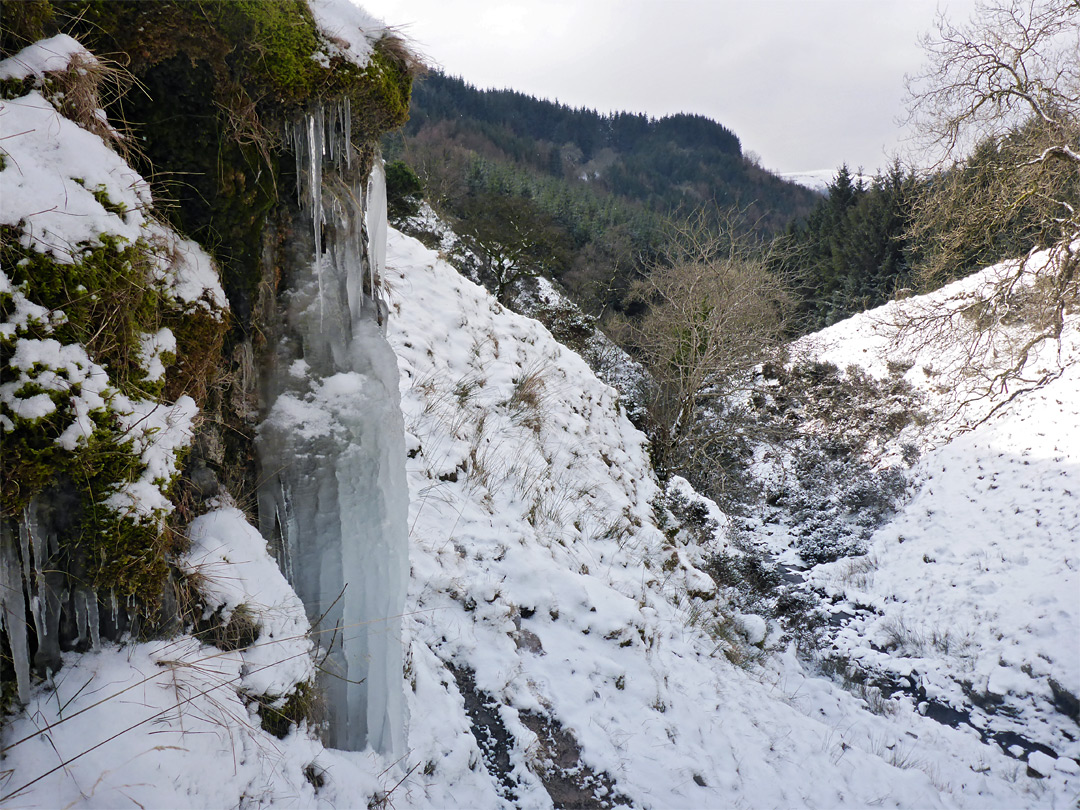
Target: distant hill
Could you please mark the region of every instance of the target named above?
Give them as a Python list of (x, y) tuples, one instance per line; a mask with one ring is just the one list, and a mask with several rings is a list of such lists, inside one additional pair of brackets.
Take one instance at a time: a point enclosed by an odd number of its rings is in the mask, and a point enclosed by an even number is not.
[(602, 114), (590, 109), (577, 109), (510, 90), (480, 90), (461, 79), (434, 72), (415, 86), (406, 138), (419, 140), (438, 139), (466, 145), (488, 158), (508, 160), (542, 174), (587, 184), (599, 189), (640, 203), (658, 213), (710, 204), (749, 206), (763, 229), (773, 233), (794, 218), (806, 214), (816, 199), (814, 192), (762, 169), (744, 156), (738, 136), (728, 128), (703, 116), (685, 113), (657, 119), (638, 113)]
[[(582, 287), (585, 262), (593, 269), (599, 264), (628, 265), (612, 255), (611, 240), (633, 247), (627, 255), (647, 255), (655, 245), (656, 226), (664, 216), (687, 214), (702, 208), (744, 208), (746, 224), (763, 239), (778, 233), (793, 220), (807, 215), (819, 197), (816, 192), (772, 174), (744, 155), (738, 135), (722, 125), (701, 115), (680, 114), (657, 119), (638, 113), (605, 114), (536, 98), (513, 90), (480, 90), (461, 79), (434, 72), (414, 85), (409, 122), (401, 135), (392, 135), (384, 147), (389, 159), (402, 158), (421, 174), (429, 198), (445, 213), (467, 219), (464, 200), (480, 194), (522, 197), (565, 231), (572, 243), (571, 257), (555, 275), (573, 290)], [(581, 252), (592, 246), (588, 263), (581, 259)]]

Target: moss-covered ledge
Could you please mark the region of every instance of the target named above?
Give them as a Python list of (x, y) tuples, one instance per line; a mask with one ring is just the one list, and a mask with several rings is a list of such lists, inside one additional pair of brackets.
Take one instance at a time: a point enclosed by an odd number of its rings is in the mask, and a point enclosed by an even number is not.
[(284, 124), (317, 106), (349, 100), (354, 144), (374, 144), (382, 134), (406, 123), (412, 82), (418, 64), (392, 31), (371, 31), (372, 51), (365, 65), (349, 59), (336, 42), (321, 34), (306, 0), (223, 0), (207, 3), (178, 0), (90, 0), (35, 2), (4, 5), (4, 55), (34, 39), (61, 31), (71, 34), (96, 54), (119, 63), (139, 80), (142, 89), (110, 101), (105, 108), (112, 123), (132, 132), (141, 152), (134, 164), (158, 186), (156, 195), (175, 226), (195, 239), (217, 259), (240, 334), (258, 339), (258, 329), (252, 321), (262, 269), (263, 235), (267, 218), (283, 192), (293, 189), (294, 161), (282, 157)]

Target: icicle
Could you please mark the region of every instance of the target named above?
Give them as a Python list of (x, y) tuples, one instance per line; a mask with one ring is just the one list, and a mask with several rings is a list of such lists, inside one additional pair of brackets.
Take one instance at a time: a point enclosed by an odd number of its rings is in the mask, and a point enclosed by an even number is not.
[[(305, 436), (286, 415), (280, 422), (272, 415), (258, 430), (259, 450), (264, 469), (278, 471), (259, 487), (260, 531), (276, 548), (280, 566), (321, 631), (342, 627), (326, 663), (342, 676), (327, 682), (331, 744), (357, 750), (369, 745), (382, 752), (400, 752), (404, 745), (405, 706), (401, 683), (402, 657), (400, 619), (407, 589), (407, 484), (404, 477), (404, 431), (398, 394), (397, 361), (375, 318), (364, 312), (368, 295), (375, 300), (385, 254), (385, 189), (379, 157), (370, 176), (359, 176), (364, 162), (352, 163), (351, 106), (347, 98), (300, 116), (285, 131), (296, 157), (298, 204), (312, 235), (315, 261), (296, 268), (290, 276), (300, 304), (288, 316), (299, 340), (285, 346), (268, 383), (268, 397), (295, 396), (299, 385), (316, 396), (312, 404), (323, 409), (334, 426), (332, 436)], [(321, 382), (334, 376), (357, 387), (354, 395), (320, 399)], [(286, 373), (298, 358), (305, 360), (305, 382)], [(332, 634), (319, 637), (326, 645)]]
[(281, 535), (281, 544), (280, 553), (283, 572), (289, 581), (294, 581), (292, 535), (289, 516), (291, 512), (288, 493), (283, 480), (278, 489), (280, 497), (276, 504), (275, 515)]
[(83, 591), (86, 602), (86, 611), (92, 649), (100, 649), (100, 623), (97, 594), (95, 590), (87, 588)]
[(296, 199), (302, 206), (303, 202), (303, 193), (302, 180), (304, 167), (303, 150), (300, 148), (301, 138), (298, 127), (292, 123), (287, 124), (286, 138), (292, 147), (296, 164)]
[[(351, 232), (349, 233), (350, 247), (357, 267), (361, 268), (360, 278), (356, 280), (360, 287), (360, 294), (356, 296), (356, 315), (358, 319), (361, 312), (364, 308), (364, 283), (363, 272), (365, 252), (364, 239), (366, 235), (363, 214), (363, 205), (354, 219)], [(356, 199), (363, 200), (364, 190), (358, 179), (356, 184), (352, 189)]]
[(30, 540), (28, 522), (28, 512), (24, 510), (23, 518), (19, 523), (18, 527), (22, 565), (22, 575), (28, 591), (31, 589), (31, 555)]
[(325, 319), (328, 305), (325, 272), (325, 247), (323, 243), (323, 231), (329, 220), (336, 226), (348, 222), (359, 213), (352, 210), (353, 206), (342, 206), (341, 201), (332, 199), (329, 211), (324, 196), (326, 184), (326, 166), (337, 168), (343, 165), (352, 168), (351, 117), (351, 102), (345, 98), (327, 107), (320, 105), (305, 114), (301, 120), (286, 125), (285, 135), (293, 150), (296, 159), (297, 197), (304, 215), (310, 219), (313, 239), (321, 322)]
[(87, 617), (86, 602), (83, 595), (83, 590), (77, 590), (73, 601), (74, 605), (77, 633), (78, 633), (77, 642), (81, 642), (87, 635)]
[(25, 529), (29, 537), (33, 572), (32, 599), (32, 606), (34, 613), (35, 628), (37, 633), (39, 649), (48, 645), (48, 601), (46, 597), (46, 587), (44, 569), (47, 546), (44, 535), (36, 519), (36, 503), (33, 501), (24, 509), (21, 529)]
[(315, 251), (315, 265), (318, 287), (320, 314), (321, 323), (325, 314), (322, 266), (322, 154), (323, 146), (322, 113), (321, 107), (316, 115), (308, 115), (308, 184), (309, 213), (312, 222)]
[(380, 155), (376, 152), (374, 163), (368, 182), (366, 198), (366, 218), (368, 241), (368, 256), (371, 298), (377, 300), (375, 285), (384, 273), (385, 265), (387, 230), (385, 177)]
[(38, 601), (33, 584), (34, 580), (30, 579), (30, 567), (33, 557), (30, 552), (30, 541), (29, 510), (23, 509), (23, 520), (18, 522), (18, 545), (23, 557), (23, 583), (22, 588), (26, 588), (26, 593), (30, 603), (30, 613), (36, 626), (40, 619), (38, 608)]
[(344, 125), (345, 137), (345, 145), (346, 165), (350, 170), (352, 166), (351, 161), (352, 148), (351, 141), (352, 124), (351, 126), (351, 102), (349, 98), (345, 96), (344, 103), (344, 113), (345, 121)]
[(337, 144), (337, 105), (332, 105), (328, 112), (328, 126), (326, 134), (327, 148), (327, 154), (330, 160), (332, 166), (335, 161), (335, 148)]
[(20, 532), (25, 531), (27, 538), (20, 541), (24, 547), (28, 547), (32, 558), (30, 566), (32, 573), (25, 581), (33, 616), (38, 645), (35, 657), (38, 666), (48, 669), (54, 665), (59, 666), (61, 655), (59, 632), (62, 608), (61, 593), (53, 590), (48, 580), (51, 574), (54, 586), (58, 585), (58, 576), (49, 562), (58, 551), (58, 541), (54, 535), (47, 532), (40, 521), (38, 504), (35, 498), (24, 509)]
[[(24, 588), (29, 587), (29, 579), (22, 576), (12, 535), (5, 520), (0, 523), (0, 623), (6, 631), (10, 653), (14, 668), (19, 702), (25, 704), (29, 701), (30, 679), (30, 666)], [(26, 571), (26, 555), (29, 547), (23, 545), (23, 570)]]

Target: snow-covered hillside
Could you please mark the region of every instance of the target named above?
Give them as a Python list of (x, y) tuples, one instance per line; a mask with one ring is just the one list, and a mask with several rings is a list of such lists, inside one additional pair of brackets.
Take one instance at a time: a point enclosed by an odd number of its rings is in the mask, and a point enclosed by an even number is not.
[[(896, 342), (897, 329), (937, 307), (961, 308), (1016, 266), (1005, 262), (923, 298), (895, 302), (836, 325), (802, 341), (804, 354), (845, 367), (852, 363), (883, 379), (895, 368), (906, 368), (905, 379), (924, 394), (944, 420), (922, 431), (927, 451), (914, 470), (914, 497), (869, 542), (867, 556), (817, 567), (808, 579), (838, 601), (836, 609), (856, 615), (835, 635), (837, 649), (866, 669), (923, 696), (922, 710), (977, 728), (1021, 756), (1031, 749), (1033, 768), (1046, 770), (1049, 751), (1065, 758), (1057, 766), (1075, 774), (1080, 753), (1080, 447), (1075, 436), (1080, 425), (1080, 332), (1075, 316), (1068, 319), (1060, 341), (1048, 341), (1024, 368), (1023, 378), (1050, 380), (994, 411), (1025, 383), (1021, 380), (990, 396), (982, 396), (988, 377), (982, 370), (999, 368), (1008, 355), (998, 346), (1017, 336), (1005, 334), (987, 343), (972, 363), (968, 356), (969, 336), (953, 334), (948, 342), (923, 342), (915, 332)], [(1029, 262), (1038, 273), (1049, 257), (1042, 253)]]
[[(411, 748), (426, 777), (401, 789), (420, 805), (490, 806), (501, 801), (527, 806), (547, 806), (535, 774), (551, 776), (553, 723), (572, 736), (584, 766), (621, 801), (653, 807), (935, 805), (940, 802), (988, 806), (1062, 802), (1077, 789), (1063, 770), (1044, 783), (1017, 777), (1025, 767), (972, 736), (920, 716), (911, 700), (897, 699), (897, 713), (884, 718), (825, 680), (808, 676), (790, 654), (743, 658), (741, 668), (720, 654), (725, 627), (736, 628), (745, 651), (758, 623), (706, 597), (712, 589), (693, 566), (724, 541), (717, 535), (702, 549), (681, 532), (667, 536), (656, 527), (657, 488), (649, 472), (641, 436), (613, 406), (615, 396), (537, 324), (509, 313), (419, 243), (393, 233), (390, 245), (391, 339), (401, 359), (404, 408), (410, 439), (412, 594), (410, 681), (413, 687)], [(491, 744), (486, 754), (468, 730)]]
[[(185, 503), (191, 517), (170, 553), (169, 586), (186, 611), (155, 640), (117, 626), (123, 600), (77, 595), (78, 643), (64, 648), (36, 621), (36, 651), (54, 647), (59, 665), (35, 680), (27, 662), (18, 663), (19, 708), (0, 725), (0, 805), (7, 807), (608, 807), (1073, 807), (1080, 792), (1076, 712), (1080, 681), (1077, 533), (1078, 338), (1072, 323), (1057, 351), (1031, 361), (1056, 373), (1048, 383), (981, 422), (996, 400), (978, 400), (938, 430), (906, 424), (899, 439), (921, 443), (913, 495), (899, 514), (867, 539), (869, 554), (806, 570), (806, 585), (836, 602), (830, 651), (890, 688), (845, 689), (795, 653), (778, 623), (754, 612), (707, 573), (744, 527), (678, 478), (662, 489), (651, 470), (645, 440), (622, 412), (618, 395), (536, 321), (513, 314), (418, 241), (391, 230), (379, 294), (388, 300), (350, 334), (381, 342), (382, 315), (391, 348), (377, 376), (337, 367), (317, 378), (312, 364), (293, 360), (281, 368), (294, 395), (266, 405), (263, 424), (322, 441), (299, 463), (297, 446), (284, 441), (279, 466), (348, 490), (354, 505), (376, 490), (358, 479), (404, 443), (406, 482), (385, 475), (401, 513), (408, 495), (409, 588), (404, 615), (367, 620), (351, 608), (339, 629), (312, 632), (306, 608), (247, 514), (245, 493), (224, 491)], [(103, 141), (36, 92), (4, 103), (3, 181), (6, 226), (28, 228), (45, 213), (41, 252), (103, 233), (161, 245), (176, 264), (159, 267), (163, 295), (186, 315), (226, 306), (208, 255), (154, 221), (147, 184)], [(367, 655), (405, 645), (400, 682), (395, 659), (361, 661), (406, 699), (409, 717), (403, 756), (325, 748), (315, 672), (327, 668), (328, 636), (362, 622), (369, 637), (388, 629)], [(910, 308), (948, 298), (985, 281), (985, 274), (936, 295), (866, 314), (804, 341), (802, 353), (886, 377), (897, 369), (942, 412), (966, 400), (964, 388), (941, 383), (958, 362), (943, 349), (893, 356), (888, 333)], [(328, 486), (292, 491), (318, 523), (330, 521), (349, 553), (316, 557), (319, 574), (366, 599), (402, 572), (356, 560), (364, 510), (326, 510)], [(30, 532), (4, 531), (0, 571), (8, 649), (28, 652), (26, 609), (46, 610), (21, 590), (53, 573), (29, 566)], [(3, 338), (49, 345), (71, 314), (30, 302), (31, 284), (2, 277)], [(109, 395), (124, 417), (144, 424), (146, 451), (173, 440), (151, 417), (181, 406)], [(11, 413), (38, 394), (48, 369), (24, 352), (3, 359), (27, 377), (1, 392)], [(165, 338), (139, 334), (139, 378), (155, 382), (171, 351)], [(167, 464), (144, 458), (153, 504), (179, 462), (170, 442)], [(342, 435), (330, 412), (366, 419), (345, 448), (326, 446)], [(368, 397), (375, 381), (392, 381), (395, 357), (400, 371), (401, 421), (394, 396)], [(90, 360), (72, 367), (60, 392), (78, 399), (94, 393), (79, 373)], [(316, 261), (305, 306), (322, 301), (325, 269)], [(351, 260), (335, 288), (355, 292), (363, 262)], [(292, 535), (295, 554), (315, 557), (311, 532)], [(116, 643), (94, 630), (111, 603)], [(330, 340), (319, 309), (306, 346)], [(186, 443), (196, 424), (193, 405), (177, 423)], [(774, 523), (768, 546), (780, 552), (785, 528)]]
[[(1026, 766), (975, 735), (919, 715), (915, 700), (898, 696), (894, 713), (873, 714), (865, 701), (806, 671), (790, 651), (767, 651), (776, 629), (724, 606), (697, 565), (724, 540), (680, 530), (649, 471), (643, 438), (617, 409), (615, 391), (599, 383), (580, 359), (554, 342), (539, 323), (515, 316), (417, 242), (392, 231), (388, 251), (391, 341), (399, 355), (408, 441), (412, 575), (407, 621), (406, 691), (410, 706), (408, 756), (396, 765), (365, 751), (352, 754), (325, 749), (303, 728), (278, 741), (258, 728), (236, 689), (248, 652), (229, 654), (183, 639), (68, 656), (54, 691), (38, 689), (27, 712), (7, 726), (4, 745), (37, 735), (6, 752), (5, 768), (27, 781), (61, 763), (56, 753), (70, 761), (6, 803), (17, 807), (86, 806), (362, 806), (388, 792), (394, 807), (544, 807), (575, 802), (653, 807), (998, 807), (1071, 806), (1078, 784), (1065, 759), (1042, 780), (1025, 776)], [(211, 572), (226, 561), (257, 560), (260, 550), (236, 512), (226, 508), (207, 525), (191, 565)], [(245, 594), (240, 567), (235, 591), (219, 588), (221, 604), (289, 602), (288, 589)]]

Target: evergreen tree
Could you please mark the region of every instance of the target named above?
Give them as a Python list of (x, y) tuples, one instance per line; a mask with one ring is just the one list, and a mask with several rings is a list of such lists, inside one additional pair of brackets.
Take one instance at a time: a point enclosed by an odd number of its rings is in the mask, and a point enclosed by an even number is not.
[(910, 222), (913, 196), (917, 185), (913, 175), (896, 162), (889, 170), (874, 177), (870, 183), (854, 177), (844, 165), (828, 188), (828, 194), (802, 223), (789, 227), (784, 237), (788, 247), (785, 270), (795, 270), (801, 279), (800, 306), (804, 329), (817, 329), (887, 301), (899, 289), (911, 285), (910, 251), (906, 234)]

